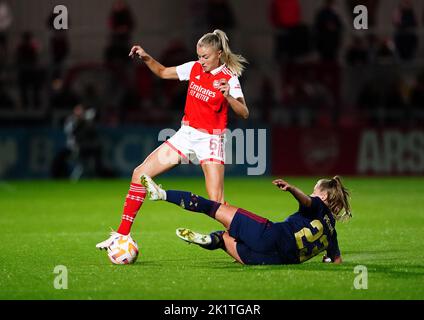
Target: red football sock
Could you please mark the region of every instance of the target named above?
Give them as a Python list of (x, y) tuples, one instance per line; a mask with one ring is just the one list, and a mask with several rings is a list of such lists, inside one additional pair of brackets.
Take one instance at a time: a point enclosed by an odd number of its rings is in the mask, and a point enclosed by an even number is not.
[(130, 231), (135, 218), (144, 200), (146, 193), (145, 187), (140, 184), (131, 183), (129, 191), (126, 197), (121, 223), (119, 227), (117, 232), (123, 235), (129, 235)]

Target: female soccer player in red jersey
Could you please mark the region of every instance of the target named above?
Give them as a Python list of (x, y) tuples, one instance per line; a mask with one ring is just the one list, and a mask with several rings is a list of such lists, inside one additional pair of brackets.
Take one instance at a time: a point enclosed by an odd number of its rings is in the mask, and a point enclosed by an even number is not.
[(224, 161), (225, 157), (224, 134), (227, 124), (227, 114), (229, 106), (238, 116), (246, 119), (249, 115), (238, 78), (242, 73), (244, 69), (243, 63), (248, 62), (241, 56), (233, 53), (229, 46), (229, 41), (225, 33), (219, 29), (201, 36), (197, 44), (197, 50), (198, 60), (186, 63), (180, 66), (166, 67), (154, 59), (140, 46), (133, 46), (128, 56), (140, 58), (154, 74), (163, 79), (172, 79), (189, 82), (182, 125), (178, 132), (150, 154), (133, 172), (130, 188), (125, 201), (121, 223), (117, 231), (112, 233), (108, 239), (97, 244), (97, 248), (104, 249), (110, 246), (117, 234), (128, 235), (134, 220), (145, 198), (146, 190), (140, 183), (140, 179), (143, 173), (153, 178), (171, 169), (183, 161), (196, 157), (202, 168), (205, 178), (206, 189), (210, 199), (220, 203), (224, 202)]

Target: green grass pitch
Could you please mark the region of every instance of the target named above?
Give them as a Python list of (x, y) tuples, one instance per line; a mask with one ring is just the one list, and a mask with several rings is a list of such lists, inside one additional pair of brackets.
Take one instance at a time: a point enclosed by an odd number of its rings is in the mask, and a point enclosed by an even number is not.
[[(123, 201), (130, 183), (126, 180), (84, 181), (75, 184), (63, 181), (12, 181), (0, 183), (0, 223), (2, 236), (0, 262), (0, 299), (225, 299), (411, 299), (424, 299), (424, 264), (423, 256), (424, 234), (424, 178), (344, 178), (352, 193), (353, 220), (337, 226), (339, 243), (344, 261), (342, 265), (322, 264), (320, 255), (300, 265), (272, 266), (243, 266), (236, 263), (222, 251), (210, 252), (179, 240), (175, 235), (176, 227), (187, 227), (203, 232), (221, 229), (220, 224), (199, 213), (185, 211), (170, 203), (146, 201), (134, 224), (132, 234), (142, 250), (138, 260), (134, 265), (118, 266), (110, 264), (105, 252), (95, 249), (95, 244), (107, 237), (111, 227), (116, 229), (120, 220)], [(242, 207), (275, 221), (281, 221), (297, 209), (297, 203), (289, 194), (277, 190), (271, 183), (272, 177), (254, 178), (228, 178), (225, 184), (226, 198), (231, 204)], [(204, 181), (199, 178), (161, 178), (156, 179), (167, 188), (192, 191), (205, 196)], [(68, 289), (54, 289), (54, 268), (58, 265), (66, 266), (68, 273)], [(368, 273), (368, 289), (355, 289), (354, 281), (358, 274), (353, 271), (357, 265), (366, 266)], [(315, 184), (315, 178), (288, 178), (290, 182), (309, 192)]]

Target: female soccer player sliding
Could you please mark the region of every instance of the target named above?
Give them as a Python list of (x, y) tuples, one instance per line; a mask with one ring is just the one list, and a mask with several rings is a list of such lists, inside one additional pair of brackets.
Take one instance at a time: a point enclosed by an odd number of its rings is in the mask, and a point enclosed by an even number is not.
[(222, 249), (239, 262), (246, 265), (271, 264), (292, 264), (301, 263), (315, 256), (325, 250), (327, 254), (323, 257), (323, 262), (341, 263), (342, 261), (337, 239), (337, 233), (335, 227), (336, 221), (344, 220), (351, 217), (351, 213), (349, 201), (349, 193), (337, 175), (331, 179), (322, 179), (317, 182), (311, 195), (306, 195), (298, 188), (281, 179), (274, 180), (273, 184), (283, 191), (290, 192), (299, 203), (299, 210), (282, 222), (275, 223), (243, 209), (215, 202), (185, 191), (164, 190), (149, 177), (143, 174), (142, 183), (149, 193), (151, 200), (164, 200), (178, 205), (187, 210), (203, 213), (220, 222), (227, 229), (223, 231), (218, 231), (205, 235), (183, 228), (177, 229), (177, 236), (188, 242), (197, 244), (208, 250)]
[(225, 33), (219, 29), (201, 36), (197, 44), (198, 61), (192, 61), (176, 67), (166, 67), (154, 59), (140, 46), (133, 46), (129, 54), (132, 57), (139, 57), (153, 73), (163, 79), (172, 79), (184, 81), (189, 81), (185, 109), (181, 127), (177, 133), (150, 154), (143, 163), (134, 169), (130, 188), (125, 201), (121, 223), (116, 233), (112, 232), (109, 238), (97, 244), (96, 248), (107, 249), (117, 235), (129, 235), (134, 220), (145, 198), (146, 190), (140, 183), (140, 178), (143, 173), (153, 178), (167, 171), (179, 164), (183, 159), (187, 160), (195, 156), (199, 161), (205, 176), (206, 189), (210, 199), (217, 202), (224, 202), (224, 161), (225, 157), (224, 134), (227, 124), (227, 114), (229, 106), (238, 116), (246, 119), (249, 114), (238, 78), (244, 69), (243, 63), (247, 62), (242, 56), (234, 54), (229, 47), (229, 41)]

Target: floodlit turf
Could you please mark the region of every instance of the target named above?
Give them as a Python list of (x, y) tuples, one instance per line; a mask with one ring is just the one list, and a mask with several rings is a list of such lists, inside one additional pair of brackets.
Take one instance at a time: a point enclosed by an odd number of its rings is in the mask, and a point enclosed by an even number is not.
[[(0, 224), (2, 233), (0, 264), (0, 299), (310, 299), (424, 299), (424, 276), (423, 243), (424, 212), (423, 208), (424, 178), (347, 178), (345, 182), (352, 192), (353, 221), (338, 225), (339, 244), (345, 262), (341, 265), (321, 264), (321, 255), (300, 265), (276, 266), (243, 266), (236, 263), (222, 251), (207, 251), (179, 240), (175, 235), (176, 227), (189, 227), (197, 231), (206, 232), (221, 229), (220, 225), (202, 214), (185, 211), (172, 204), (146, 201), (134, 224), (132, 235), (141, 247), (141, 255), (135, 265), (115, 266), (110, 263), (105, 252), (95, 249), (95, 244), (107, 237), (110, 229), (118, 227), (124, 198), (128, 188), (128, 181), (121, 180), (105, 181), (83, 181), (78, 183), (41, 181), (0, 183)], [(227, 178), (225, 186), (226, 198), (231, 204), (242, 207), (275, 221), (280, 221), (297, 209), (297, 203), (289, 194), (279, 191), (270, 184), (271, 178)], [(170, 189), (189, 190), (205, 196), (204, 183), (201, 178), (158, 178), (158, 182)], [(68, 273), (68, 290), (54, 289), (55, 275), (54, 270), (57, 265), (66, 266)], [(368, 289), (355, 290), (354, 281), (357, 274), (353, 269), (359, 265), (366, 266), (368, 273)], [(314, 178), (290, 178), (290, 182), (309, 192), (315, 184)]]

